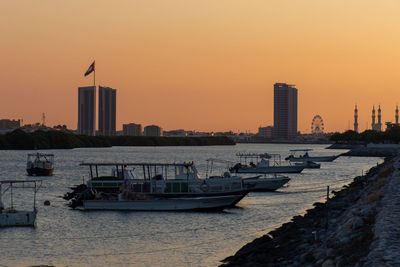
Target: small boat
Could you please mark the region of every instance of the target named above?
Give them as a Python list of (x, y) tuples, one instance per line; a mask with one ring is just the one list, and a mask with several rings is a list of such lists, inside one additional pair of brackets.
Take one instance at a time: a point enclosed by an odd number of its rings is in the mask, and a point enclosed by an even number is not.
[[(249, 190), (250, 192), (259, 191), (274, 191), (280, 188), (291, 180), (286, 176), (279, 175), (275, 174), (271, 175), (272, 174), (264, 174), (263, 176), (259, 175), (250, 177), (242, 178), (243, 184), (245, 189)], [(227, 164), (228, 168), (233, 163), (225, 160), (209, 158), (211, 159), (207, 159), (207, 178), (208, 176), (208, 168), (211, 174), (214, 164), (215, 163), (220, 163)], [(229, 172), (226, 172), (225, 175), (229, 175)], [(216, 176), (209, 176), (211, 179)]]
[[(240, 158), (240, 163), (236, 164), (228, 170), (232, 173), (259, 173), (263, 174), (274, 173), (301, 173), (305, 166), (293, 165), (281, 165), (281, 156), (278, 154), (271, 154), (265, 153), (261, 154), (253, 153), (239, 153), (235, 154)], [(272, 166), (270, 163), (272, 160)], [(246, 163), (249, 161), (249, 164)]]
[[(308, 161), (317, 162), (331, 162), (333, 161), (341, 155), (327, 156), (309, 156), (308, 152), (313, 150), (311, 149), (294, 149), (296, 150), (291, 150), (289, 151), (293, 153), (284, 160), (288, 160), (292, 162), (304, 162)], [(300, 152), (301, 151), (306, 152), (298, 157), (297, 157), (293, 154), (296, 152)]]
[[(11, 226), (34, 226), (36, 218), (37, 211), (36, 206), (36, 194), (39, 189), (41, 185), (41, 180), (5, 180), (0, 182), (0, 227)], [(33, 210), (16, 210), (14, 206), (15, 203), (13, 194), (13, 190), (20, 188), (32, 188), (34, 193), (33, 204)], [(2, 201), (2, 197), (4, 196), (7, 191), (10, 199), (10, 207), (6, 208), (5, 207)]]
[(282, 187), (290, 181), (290, 178), (286, 177), (287, 176), (266, 178), (266, 177), (257, 176), (255, 177), (243, 178), (244, 183), (245, 187), (251, 191), (255, 192), (259, 191), (263, 192), (274, 191)]
[(305, 161), (303, 162), (295, 162), (295, 165), (300, 165), (305, 167), (306, 168), (314, 169), (315, 168), (320, 168), (321, 166), (322, 165), (312, 161)]
[(54, 167), (54, 155), (52, 154), (36, 153), (31, 153), (33, 154), (28, 154), (27, 161), (27, 172), (29, 176), (51, 176), (53, 175)]
[(191, 197), (169, 198), (148, 197), (145, 199), (126, 199), (120, 198), (116, 200), (83, 200), (83, 210), (107, 210), (130, 211), (199, 211), (222, 210), (232, 206), (240, 200), (243, 196), (235, 195), (226, 195), (222, 196)]

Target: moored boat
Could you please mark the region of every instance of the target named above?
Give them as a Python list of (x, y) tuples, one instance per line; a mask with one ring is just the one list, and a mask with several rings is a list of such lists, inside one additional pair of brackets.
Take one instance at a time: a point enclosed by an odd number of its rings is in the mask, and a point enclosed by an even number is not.
[(290, 181), (290, 178), (283, 176), (279, 177), (279, 176), (269, 178), (258, 176), (255, 177), (243, 178), (244, 184), (247, 189), (253, 192), (261, 191), (262, 192), (276, 191), (278, 189), (282, 187)]
[(300, 165), (305, 167), (306, 168), (313, 169), (322, 167), (321, 166), (321, 164), (315, 162), (309, 161), (306, 161), (302, 162), (295, 162), (295, 165)]
[[(107, 194), (113, 198), (124, 189), (129, 188), (130, 192), (143, 195), (147, 197), (170, 198), (201, 197), (235, 195), (236, 202), (231, 205), (234, 205), (244, 197), (249, 191), (243, 187), (243, 183), (241, 177), (230, 177), (230, 174), (223, 176), (201, 179), (194, 164), (192, 163), (81, 163), (80, 166), (89, 166), (91, 179), (88, 180), (84, 186), (80, 186), (79, 192), (71, 193), (67, 193), (64, 198), (71, 201), (70, 206), (74, 208), (81, 205), (83, 200), (92, 200), (97, 193)], [(110, 175), (100, 175), (99, 171), (100, 167), (114, 167)], [(129, 166), (134, 169), (128, 170)]]
[[(308, 151), (312, 151), (312, 149), (296, 149), (294, 150), (290, 150), (293, 154), (292, 154), (285, 158), (285, 159), (290, 161), (293, 162), (304, 162), (308, 161), (317, 162), (331, 162), (338, 158), (341, 155), (325, 156), (309, 156)], [(297, 157), (294, 155), (294, 152), (298, 152), (301, 151), (305, 152), (304, 154)]]
[(30, 153), (32, 154), (28, 154), (27, 161), (27, 167), (26, 169), (29, 176), (51, 176), (53, 175), (54, 167), (54, 155), (52, 154), (38, 153)]
[[(34, 226), (35, 224), (37, 211), (36, 206), (36, 194), (39, 189), (41, 185), (41, 180), (7, 180), (3, 181), (0, 181), (0, 227), (11, 226)], [(15, 203), (13, 194), (13, 190), (20, 188), (32, 188), (34, 193), (33, 204), (33, 210), (19, 210), (15, 209), (14, 204)], [(2, 199), (6, 192), (9, 192), (9, 196), (11, 205), (7, 208), (3, 205)]]
[(261, 154), (253, 153), (239, 153), (236, 155), (240, 158), (240, 162), (236, 164), (228, 170), (232, 173), (259, 173), (263, 174), (278, 173), (301, 173), (305, 166), (293, 165), (281, 165), (281, 158), (279, 154), (271, 154), (265, 153)]
[(145, 199), (136, 199), (132, 200), (128, 199), (106, 200), (83, 200), (83, 210), (109, 210), (132, 211), (197, 211), (222, 210), (232, 206), (239, 201), (244, 196), (234, 195), (225, 195), (223, 196), (188, 197), (172, 198), (148, 197)]

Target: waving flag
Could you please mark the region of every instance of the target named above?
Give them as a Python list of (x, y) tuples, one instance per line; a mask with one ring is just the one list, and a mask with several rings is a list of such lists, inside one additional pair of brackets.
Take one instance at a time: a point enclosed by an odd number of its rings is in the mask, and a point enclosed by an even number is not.
[(95, 61), (93, 61), (93, 62), (89, 67), (87, 71), (85, 72), (84, 76), (87, 76), (88, 75), (95, 70)]

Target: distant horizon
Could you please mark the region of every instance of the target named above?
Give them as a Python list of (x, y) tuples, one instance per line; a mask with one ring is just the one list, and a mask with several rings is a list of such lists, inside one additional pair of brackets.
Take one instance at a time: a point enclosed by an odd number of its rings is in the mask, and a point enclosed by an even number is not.
[(27, 124), (40, 121), (43, 112), (49, 125), (65, 124), (70, 128), (77, 128), (77, 87), (93, 85), (93, 77), (84, 75), (91, 63), (96, 60), (96, 85), (108, 86), (117, 89), (117, 130), (127, 123), (154, 124), (166, 129), (194, 129), (200, 131), (212, 131), (257, 132), (259, 126), (273, 126), (273, 86), (277, 81), (295, 85), (298, 90), (298, 131), (310, 134), (312, 118), (318, 114), (323, 118), (326, 132), (341, 132), (353, 128), (355, 103), (359, 110), (359, 131), (371, 128), (371, 111), (373, 105), (382, 107), (382, 123), (394, 120), (395, 106), (400, 103), (400, 93), (397, 80), (400, 67), (400, 32), (399, 1), (389, 0), (378, 3), (372, 0), (302, 1), (257, 1), (233, 2), (228, 0), (214, 1), (175, 0), (171, 1), (153, 0), (144, 2), (92, 0), (54, 2), (50, 0), (37, 2), (4, 0), (2, 4), (0, 47), (2, 54), (0, 69), (2, 118), (21, 119)]

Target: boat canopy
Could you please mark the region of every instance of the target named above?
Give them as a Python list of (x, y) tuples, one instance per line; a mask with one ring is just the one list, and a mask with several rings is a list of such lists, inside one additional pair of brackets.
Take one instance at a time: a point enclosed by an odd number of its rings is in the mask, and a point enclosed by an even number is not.
[(192, 166), (195, 164), (193, 162), (175, 163), (139, 163), (141, 162), (136, 163), (118, 162), (97, 162), (99, 163), (91, 162), (83, 162), (78, 165), (83, 166), (125, 166), (123, 167), (130, 166), (182, 166), (187, 167)]
[[(114, 167), (112, 178), (116, 174), (118, 178), (124, 178), (128, 172), (133, 176), (132, 171), (135, 170), (135, 172), (140, 171), (143, 176), (143, 179), (151, 179), (157, 177), (167, 179), (168, 173), (170, 169), (175, 169), (175, 176), (182, 176), (188, 177), (193, 174), (193, 175), (197, 175), (197, 171), (195, 167), (193, 162), (173, 163), (137, 162), (83, 162), (78, 165), (83, 166), (89, 166), (91, 179), (105, 177), (103, 176), (99, 176), (99, 172), (98, 167), (103, 167), (105, 166)], [(130, 166), (137, 167), (130, 170), (126, 169)]]
[(0, 182), (0, 204), (2, 201), (2, 196), (8, 191), (10, 191), (10, 199), (11, 203), (10, 208), (14, 210), (13, 189), (18, 188), (32, 188), (34, 193), (33, 206), (34, 209), (36, 209), (36, 194), (41, 187), (42, 185), (42, 180), (3, 180), (1, 181)]
[(245, 158), (262, 158), (269, 159), (273, 156), (278, 154), (261, 153), (237, 153), (236, 156)]

